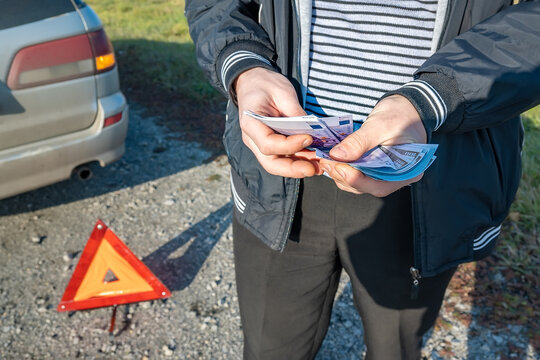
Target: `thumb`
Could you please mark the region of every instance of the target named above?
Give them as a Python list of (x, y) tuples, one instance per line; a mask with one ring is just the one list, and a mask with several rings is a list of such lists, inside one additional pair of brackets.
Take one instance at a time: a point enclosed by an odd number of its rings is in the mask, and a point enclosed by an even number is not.
[(378, 144), (372, 145), (370, 140), (371, 138), (367, 133), (359, 129), (348, 136), (337, 145), (332, 148), (330, 152), (330, 156), (335, 159), (339, 161), (344, 161), (348, 162), (357, 160), (365, 153)]

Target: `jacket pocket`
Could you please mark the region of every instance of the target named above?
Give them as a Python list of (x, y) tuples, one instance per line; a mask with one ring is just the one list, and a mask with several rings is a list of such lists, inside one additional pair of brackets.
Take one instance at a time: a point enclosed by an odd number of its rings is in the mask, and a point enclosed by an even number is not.
[(268, 174), (260, 165), (251, 150), (245, 146), (241, 138), (241, 130), (239, 125), (237, 109), (233, 106), (229, 106), (227, 113), (228, 118), (225, 126), (224, 143), (231, 167), (231, 190), (235, 207), (235, 215), (240, 224), (248, 229), (274, 250), (282, 250), (289, 231), (289, 219), (294, 210), (298, 180), (280, 177)]
[(494, 127), (460, 134), (434, 134), (433, 142), (441, 144), (436, 154), (437, 159), (416, 187), (420, 190), (417, 200), (420, 204), (419, 227), (421, 235), (421, 268), (424, 275), (429, 276), (460, 263), (470, 261), (488, 254), (492, 248), (500, 231), (500, 226), (506, 217), (516, 194), (521, 174), (521, 149), (522, 131), (518, 119), (513, 119)]
[(494, 200), (492, 218), (502, 220), (506, 217), (510, 207), (515, 198), (519, 185), (521, 177), (522, 161), (523, 130), (520, 118), (516, 118), (499, 125), (485, 130), (486, 142), (490, 143), (490, 154), (496, 173), (492, 173), (493, 180), (497, 179), (498, 192), (497, 196), (493, 196)]

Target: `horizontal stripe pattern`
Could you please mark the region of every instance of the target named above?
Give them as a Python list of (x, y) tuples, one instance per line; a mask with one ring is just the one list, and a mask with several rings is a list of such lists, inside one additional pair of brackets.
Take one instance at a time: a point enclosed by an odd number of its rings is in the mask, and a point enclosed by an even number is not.
[[(313, 7), (310, 52), (310, 66), (308, 74), (308, 89), (306, 99), (306, 112), (320, 115), (339, 115), (345, 113), (353, 113), (361, 119), (367, 117), (378, 100), (385, 93), (398, 88), (412, 80), (412, 74), (431, 55), (431, 43), (437, 8), (437, 0), (313, 0)], [(443, 110), (438, 108), (441, 122), (443, 118)], [(435, 95), (422, 88), (417, 85), (424, 92)], [(433, 106), (441, 105), (435, 101)]]
[(225, 88), (227, 87), (227, 81), (226, 83), (227, 75), (228, 71), (235, 65), (244, 60), (252, 60), (252, 59), (260, 61), (268, 65), (271, 65), (269, 60), (258, 54), (248, 51), (241, 50), (243, 51), (238, 51), (234, 52), (227, 57), (223, 63), (221, 73), (221, 77), (222, 83)]

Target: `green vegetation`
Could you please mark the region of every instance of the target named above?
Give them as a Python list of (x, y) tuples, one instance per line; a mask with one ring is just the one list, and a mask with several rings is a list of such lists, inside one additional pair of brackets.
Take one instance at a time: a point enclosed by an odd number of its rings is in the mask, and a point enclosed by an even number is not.
[(507, 222), (507, 229), (504, 233), (503, 240), (497, 252), (502, 261), (502, 265), (507, 266), (525, 275), (530, 274), (540, 275), (540, 153), (540, 106), (524, 114), (523, 119), (525, 130), (525, 146), (523, 154), (523, 173), (520, 187)]
[(128, 90), (143, 91), (152, 91), (156, 88), (176, 93), (180, 97), (197, 101), (214, 101), (220, 98), (220, 94), (210, 86), (196, 63), (193, 44), (189, 35), (187, 21), (184, 15), (184, 0), (90, 0), (86, 2), (100, 15), (105, 29), (114, 45), (120, 69), (122, 86)]

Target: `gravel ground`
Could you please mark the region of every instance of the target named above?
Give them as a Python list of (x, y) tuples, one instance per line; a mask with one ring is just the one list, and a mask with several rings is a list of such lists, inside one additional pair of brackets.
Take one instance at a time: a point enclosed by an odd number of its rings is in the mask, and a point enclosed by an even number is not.
[[(105, 168), (94, 167), (94, 177), (85, 183), (75, 179), (0, 201), (0, 359), (240, 359), (242, 339), (234, 280), (230, 210), (231, 202), (228, 181), (228, 164), (223, 156), (216, 157), (197, 144), (180, 141), (153, 118), (143, 117), (144, 109), (132, 105), (126, 155), (119, 161)], [(173, 292), (170, 299), (119, 306), (114, 337), (107, 334), (112, 308), (108, 308), (57, 314), (56, 308), (97, 218), (102, 219), (163, 282)], [(539, 359), (521, 326), (512, 326), (504, 331), (495, 331), (475, 323), (475, 308), (449, 295), (441, 315), (444, 326), (438, 326), (427, 336), (424, 352), (427, 359)], [(337, 296), (329, 332), (317, 359), (361, 359), (363, 351), (361, 322), (352, 303), (350, 284), (344, 274)], [(472, 320), (464, 323), (463, 315), (469, 316)]]

